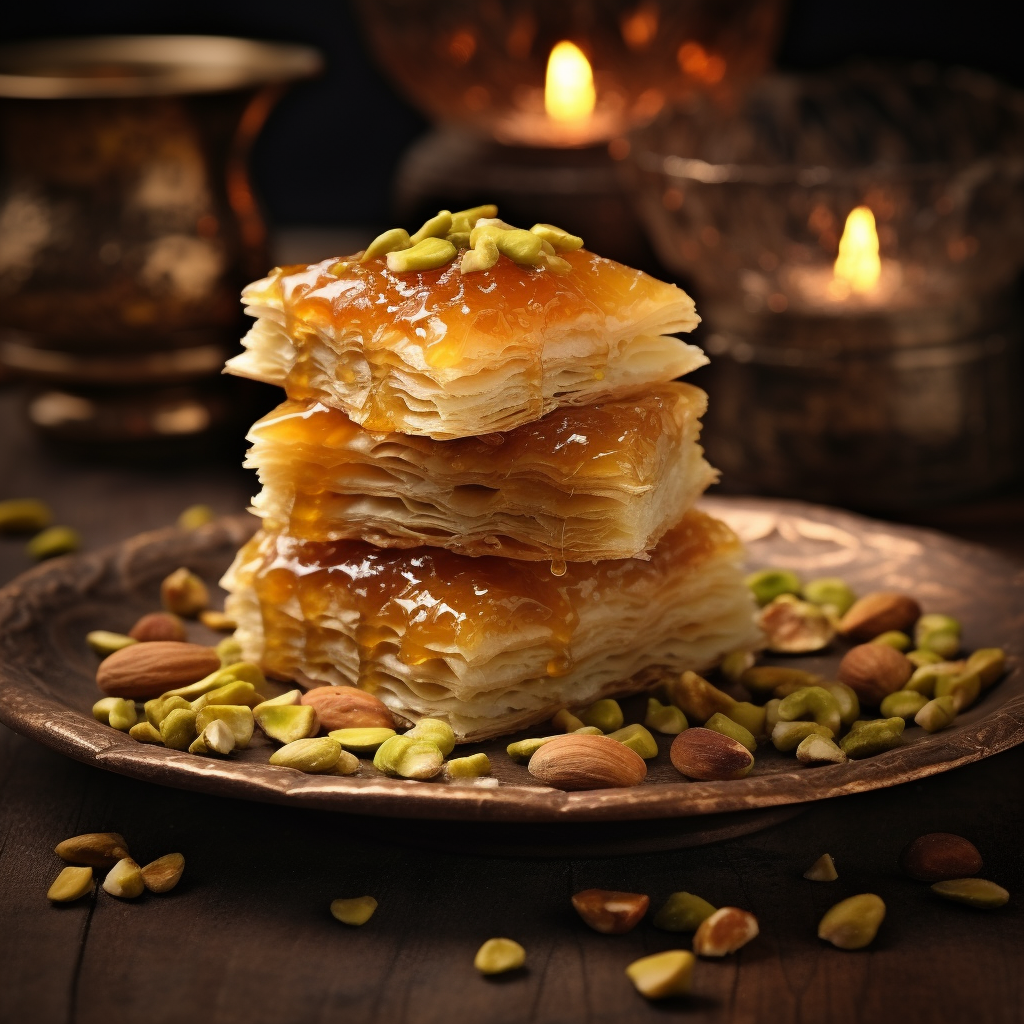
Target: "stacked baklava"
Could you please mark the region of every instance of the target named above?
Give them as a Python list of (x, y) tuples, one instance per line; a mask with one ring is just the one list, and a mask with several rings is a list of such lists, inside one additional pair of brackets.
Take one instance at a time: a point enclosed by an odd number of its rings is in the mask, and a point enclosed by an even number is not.
[(444, 717), (462, 741), (506, 733), (598, 699), (651, 687), (670, 673), (709, 667), (728, 652), (755, 642), (750, 598), (739, 573), (740, 544), (727, 527), (692, 506), (714, 477), (698, 443), (705, 393), (676, 379), (705, 362), (703, 352), (673, 336), (698, 324), (692, 301), (682, 290), (584, 250), (579, 239), (544, 224), (525, 232), (495, 219), (493, 207), (434, 217), (415, 234), (388, 231), (357, 257), (275, 270), (243, 292), (248, 312), (257, 318), (229, 371), (284, 386), (288, 400), (253, 426), (248, 464), (257, 470), (263, 488), (253, 503), (263, 527), (240, 552), (224, 580), (243, 651), (270, 675), (307, 685), (354, 685), (374, 693), (404, 721)]

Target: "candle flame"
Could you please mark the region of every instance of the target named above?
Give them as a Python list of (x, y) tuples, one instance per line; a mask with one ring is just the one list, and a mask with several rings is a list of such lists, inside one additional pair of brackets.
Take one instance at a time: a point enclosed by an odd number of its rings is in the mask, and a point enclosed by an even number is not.
[(592, 113), (596, 103), (596, 96), (591, 65), (581, 50), (570, 41), (561, 41), (554, 46), (550, 54), (547, 66), (544, 99), (546, 112), (553, 120), (564, 122), (580, 121)]
[(881, 273), (881, 263), (879, 255), (879, 243), (873, 212), (867, 206), (860, 206), (853, 209), (848, 216), (839, 245), (838, 256), (834, 265), (834, 279), (837, 284), (842, 283), (855, 293), (864, 293), (873, 289), (877, 283)]

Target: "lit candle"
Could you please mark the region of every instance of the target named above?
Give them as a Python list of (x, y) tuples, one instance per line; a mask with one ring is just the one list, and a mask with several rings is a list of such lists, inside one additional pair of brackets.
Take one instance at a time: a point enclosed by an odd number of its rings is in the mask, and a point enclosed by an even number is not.
[(544, 104), (547, 115), (554, 120), (560, 122), (577, 123), (591, 116), (596, 104), (596, 94), (591, 66), (583, 52), (571, 41), (561, 41), (554, 46), (550, 54), (547, 65), (544, 95)]

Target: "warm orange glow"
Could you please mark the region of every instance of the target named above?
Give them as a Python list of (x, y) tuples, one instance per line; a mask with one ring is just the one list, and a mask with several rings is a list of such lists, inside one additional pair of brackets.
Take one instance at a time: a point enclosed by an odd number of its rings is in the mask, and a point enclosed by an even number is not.
[(852, 210), (848, 216), (839, 245), (838, 256), (834, 265), (834, 280), (836, 285), (845, 286), (854, 293), (867, 293), (875, 287), (881, 274), (881, 263), (879, 255), (879, 243), (873, 212), (865, 205)]
[(544, 97), (545, 109), (549, 117), (559, 122), (577, 122), (586, 118), (593, 112), (596, 102), (596, 95), (591, 66), (583, 52), (573, 42), (561, 41), (554, 46), (548, 59)]
[(716, 84), (722, 80), (726, 71), (726, 61), (718, 55), (709, 53), (698, 43), (690, 41), (682, 44), (677, 53), (677, 60), (681, 70), (684, 74), (710, 85)]

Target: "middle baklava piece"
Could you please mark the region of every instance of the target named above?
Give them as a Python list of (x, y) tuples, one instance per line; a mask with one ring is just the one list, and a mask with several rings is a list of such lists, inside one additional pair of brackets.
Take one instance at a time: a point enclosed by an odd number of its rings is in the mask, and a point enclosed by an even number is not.
[(253, 503), (268, 530), (283, 531), (301, 542), (360, 539), (380, 547), (439, 546), (467, 555), (496, 555), (525, 560), (580, 561), (645, 557), (716, 477), (697, 440), (707, 395), (691, 385), (671, 382), (637, 398), (556, 411), (538, 421), (501, 434), (444, 441), (395, 433), (373, 433), (349, 420), (344, 413), (315, 401), (287, 401), (252, 427), (247, 467), (257, 469), (263, 488)]

